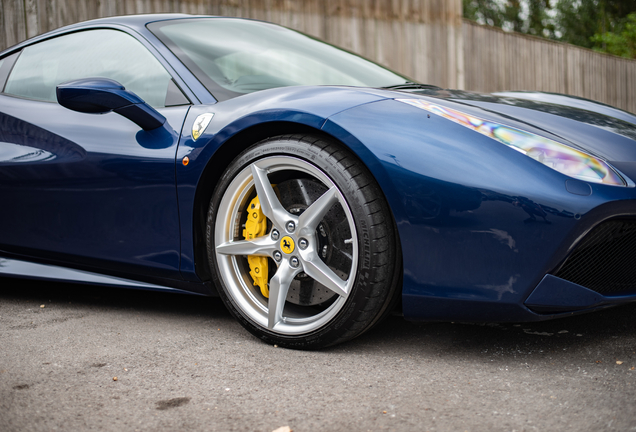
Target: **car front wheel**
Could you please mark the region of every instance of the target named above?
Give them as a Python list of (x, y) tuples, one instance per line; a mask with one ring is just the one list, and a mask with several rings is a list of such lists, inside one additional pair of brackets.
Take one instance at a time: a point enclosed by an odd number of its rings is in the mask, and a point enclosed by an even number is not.
[(286, 136), (265, 140), (246, 150), (229, 165), (218, 184), (210, 204), (207, 228), (208, 255), (222, 300), (244, 327), (267, 342), (294, 348), (318, 348), (342, 342), (363, 333), (387, 313), (397, 295), (401, 263), (394, 223), (382, 191), (364, 165), (340, 145), (327, 140), (304, 136)]

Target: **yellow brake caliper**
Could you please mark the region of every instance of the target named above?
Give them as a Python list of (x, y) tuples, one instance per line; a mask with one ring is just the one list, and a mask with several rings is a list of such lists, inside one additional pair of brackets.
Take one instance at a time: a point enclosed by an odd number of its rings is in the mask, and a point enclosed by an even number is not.
[[(259, 197), (257, 196), (252, 200), (248, 206), (248, 214), (243, 233), (244, 238), (248, 240), (252, 240), (258, 237), (265, 235), (267, 230), (267, 220), (261, 209)], [(254, 285), (260, 287), (261, 293), (267, 298), (269, 297), (268, 280), (268, 261), (267, 257), (257, 256), (247, 256), (250, 269), (250, 274), (254, 282)]]

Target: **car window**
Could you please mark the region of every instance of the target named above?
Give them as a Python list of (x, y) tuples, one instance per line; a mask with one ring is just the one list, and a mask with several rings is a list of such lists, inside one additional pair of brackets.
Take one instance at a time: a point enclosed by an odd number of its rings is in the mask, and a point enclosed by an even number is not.
[(202, 18), (155, 22), (147, 26), (195, 75), (217, 99), (224, 100), (243, 94), (276, 87), (303, 85), (338, 85), (368, 87), (382, 87), (407, 83), (408, 79), (370, 61), (295, 31), (268, 23), (228, 18)]
[(181, 93), (172, 80), (170, 75), (154, 56), (137, 40), (123, 32), (113, 30), (100, 29), (69, 34), (24, 48), (12, 70), (5, 87), (5, 93), (22, 97), (46, 101), (56, 101), (56, 86), (70, 80), (93, 77), (101, 77), (113, 79), (122, 84), (127, 90), (132, 91), (154, 107), (187, 103), (185, 96), (175, 97), (175, 92)]

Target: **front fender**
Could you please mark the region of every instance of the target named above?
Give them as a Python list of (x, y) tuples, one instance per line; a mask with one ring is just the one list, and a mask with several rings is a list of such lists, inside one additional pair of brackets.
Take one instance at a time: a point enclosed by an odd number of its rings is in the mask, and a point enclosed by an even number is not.
[[(222, 149), (235, 156), (247, 146), (255, 142), (242, 143), (238, 148), (227, 148), (236, 143), (235, 137), (253, 128), (274, 124), (278, 127), (271, 136), (288, 133), (296, 127), (319, 131), (329, 116), (349, 108), (384, 99), (385, 97), (357, 89), (336, 87), (291, 87), (261, 91), (214, 104), (193, 106), (190, 110), (184, 124), (176, 156), (177, 189), (181, 235), (181, 274), (186, 280), (199, 281), (195, 268), (195, 206), (199, 189), (212, 185), (202, 185), (201, 180), (205, 172), (215, 167), (215, 158), (220, 157)], [(192, 127), (197, 117), (205, 113), (214, 113), (212, 120), (203, 134), (196, 141), (192, 136)], [(183, 159), (188, 156), (188, 165), (183, 165)]]
[(329, 118), (323, 129), (348, 145), (368, 166), (384, 191), (393, 212), (401, 240), (404, 268), (403, 303), (405, 317), (410, 319), (477, 320), (501, 321), (541, 319), (522, 304), (545, 274), (553, 270), (565, 257), (576, 237), (597, 222), (590, 210), (610, 201), (636, 198), (635, 188), (590, 184), (592, 195), (583, 196), (568, 192), (565, 181), (576, 181), (533, 160), (489, 138), (448, 120), (394, 100), (383, 100), (344, 111)]

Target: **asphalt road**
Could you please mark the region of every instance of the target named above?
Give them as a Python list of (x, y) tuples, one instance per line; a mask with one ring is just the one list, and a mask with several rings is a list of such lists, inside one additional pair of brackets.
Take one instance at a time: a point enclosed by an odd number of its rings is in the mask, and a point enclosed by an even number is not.
[(636, 308), (634, 304), (597, 313), (537, 324), (473, 325), (453, 323), (412, 324), (393, 316), (378, 328), (349, 343), (319, 352), (299, 352), (266, 345), (243, 330), (225, 311), (219, 299), (14, 280), (0, 278), (0, 431), (259, 431), (270, 432), (282, 426), (300, 431), (559, 431), (636, 431)]

